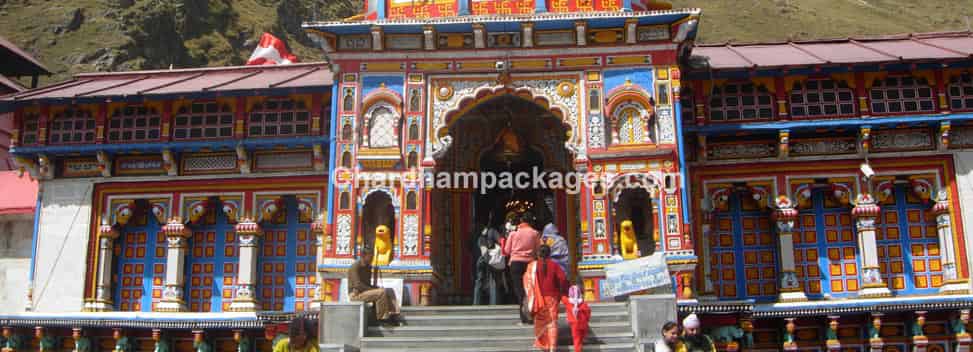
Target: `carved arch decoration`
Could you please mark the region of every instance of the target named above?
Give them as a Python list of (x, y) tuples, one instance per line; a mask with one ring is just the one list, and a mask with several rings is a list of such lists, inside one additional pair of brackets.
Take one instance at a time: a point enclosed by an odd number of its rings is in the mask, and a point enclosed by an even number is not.
[(522, 77), (512, 78), (508, 75), (502, 75), (499, 79), (483, 77), (463, 80), (457, 79), (446, 79), (432, 80), (431, 85), (432, 115), (426, 131), (427, 150), (432, 151), (426, 155), (432, 158), (439, 158), (452, 144), (453, 137), (449, 132), (449, 126), (480, 103), (497, 97), (512, 95), (535, 103), (549, 111), (570, 127), (564, 143), (566, 149), (570, 151), (579, 159), (584, 159), (586, 155), (581, 106), (581, 96), (577, 85), (580, 77), (573, 75), (567, 75), (560, 77)]
[(891, 204), (895, 202), (895, 197), (894, 193), (896, 189), (895, 183), (908, 183), (908, 188), (910, 195), (915, 197), (925, 205), (929, 205), (937, 194), (937, 191), (941, 188), (936, 175), (930, 174), (923, 174), (921, 175), (912, 175), (900, 180), (893, 177), (885, 177), (874, 180), (874, 193), (877, 200), (880, 205)]
[(266, 222), (271, 222), (282, 211), (286, 211), (285, 204), (282, 196), (278, 195), (257, 195), (255, 204), (257, 213), (255, 217), (257, 223)]
[(111, 237), (117, 235), (117, 231), (127, 226), (134, 217), (143, 215), (148, 216), (153, 216), (160, 226), (164, 226), (172, 217), (171, 207), (173, 198), (169, 195), (151, 195), (137, 198), (126, 197), (122, 198), (108, 198), (107, 203), (106, 214), (103, 215), (99, 229), (99, 235)]
[[(655, 115), (654, 107), (655, 103), (650, 94), (641, 87), (628, 83), (609, 92), (605, 110), (606, 123), (609, 127), (607, 139), (610, 145), (639, 144), (648, 144), (657, 143), (658, 135), (658, 120)], [(621, 138), (623, 130), (630, 135), (626, 138)]]
[(762, 209), (770, 209), (774, 207), (776, 199), (771, 196), (773, 192), (773, 186), (768, 182), (755, 181), (757, 182), (735, 183), (722, 183), (710, 185), (706, 188), (708, 196), (703, 200), (709, 204), (704, 204), (704, 210), (709, 213), (713, 213), (729, 211), (731, 195), (735, 193), (748, 197), (753, 200), (758, 207)]
[[(364, 98), (362, 106), (363, 113), (360, 120), (361, 131), (359, 139), (362, 147), (374, 149), (389, 148), (397, 148), (401, 143), (401, 134), (403, 115), (403, 100), (399, 93), (385, 87), (381, 87), (374, 91)], [(389, 140), (382, 139), (379, 144), (373, 145), (378, 136), (383, 136)], [(391, 136), (384, 135), (391, 134)]]
[(242, 195), (190, 195), (182, 199), (181, 214), (185, 224), (198, 224), (210, 216), (215, 215), (214, 212), (218, 210), (223, 212), (228, 223), (234, 224), (243, 219), (243, 208)]
[(625, 189), (636, 188), (644, 189), (648, 193), (652, 199), (657, 200), (659, 199), (663, 183), (661, 179), (658, 175), (650, 173), (625, 173), (616, 175), (609, 180), (608, 189), (610, 193), (610, 200), (613, 202), (618, 202), (620, 196)]
[(856, 180), (852, 178), (830, 178), (827, 182), (819, 183), (812, 180), (795, 180), (791, 181), (791, 185), (792, 193), (790, 198), (794, 201), (797, 209), (810, 209), (813, 205), (813, 193), (816, 191), (823, 192), (831, 200), (843, 207), (851, 206), (852, 202), (852, 198), (856, 192)]
[(357, 202), (357, 209), (360, 214), (363, 208), (368, 197), (372, 194), (377, 192), (381, 193), (385, 193), (391, 200), (394, 210), (396, 216), (400, 215), (401, 207), (401, 203), (398, 195), (394, 189), (386, 188), (378, 187), (380, 188), (373, 188), (362, 191)]

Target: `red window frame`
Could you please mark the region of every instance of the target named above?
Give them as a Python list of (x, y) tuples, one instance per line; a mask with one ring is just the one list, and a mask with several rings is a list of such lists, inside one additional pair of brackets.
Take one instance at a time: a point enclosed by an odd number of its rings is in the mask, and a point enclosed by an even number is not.
[[(883, 79), (876, 79), (869, 93), (869, 100), (871, 111), (874, 115), (887, 115), (921, 113), (931, 113), (936, 112), (935, 93), (925, 78), (909, 76), (890, 76)], [(909, 109), (910, 105), (915, 108)]]
[(281, 137), (306, 136), (310, 134), (311, 122), (310, 108), (301, 100), (296, 100), (285, 97), (270, 98), (256, 105), (251, 109), (248, 120), (248, 137)]
[(96, 124), (95, 115), (88, 109), (76, 107), (71, 107), (54, 114), (50, 123), (49, 136), (48, 140), (49, 144), (58, 144), (62, 145), (92, 143), (95, 141), (95, 136)]
[(210, 100), (212, 101), (196, 101), (181, 107), (177, 110), (173, 119), (173, 140), (198, 140), (232, 138), (235, 116), (229, 104)]
[(828, 79), (811, 79), (804, 82), (796, 82), (789, 95), (790, 114), (794, 119), (811, 118), (840, 117), (853, 117), (857, 114), (854, 91), (844, 81)]
[(951, 77), (948, 86), (948, 95), (950, 103), (950, 109), (954, 111), (973, 111), (973, 75), (969, 72), (965, 72), (960, 75)]
[(36, 112), (25, 112), (22, 116), (20, 135), (20, 145), (35, 145), (39, 144), (40, 130), (40, 113)]
[(750, 82), (732, 82), (713, 88), (708, 104), (709, 109), (707, 117), (709, 121), (718, 123), (727, 122), (744, 122), (773, 120), (776, 115), (774, 104), (774, 97), (765, 86)]
[(109, 142), (136, 142), (155, 141), (159, 139), (161, 134), (161, 115), (155, 107), (140, 105), (129, 105), (122, 108), (115, 110), (109, 120), (107, 138)]

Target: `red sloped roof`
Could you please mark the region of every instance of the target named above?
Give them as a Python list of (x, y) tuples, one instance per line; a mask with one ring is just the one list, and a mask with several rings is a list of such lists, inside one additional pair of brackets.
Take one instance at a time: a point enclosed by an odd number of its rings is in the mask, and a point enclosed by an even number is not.
[(19, 176), (19, 171), (2, 171), (0, 174), (0, 194), (4, 195), (0, 199), (0, 215), (19, 214), (34, 214), (37, 199), (38, 189), (38, 184), (36, 180), (33, 180), (26, 174)]
[(329, 86), (333, 84), (333, 75), (327, 63), (305, 63), (303, 64), (224, 67), (188, 69), (79, 74), (72, 80), (42, 88), (26, 91), (3, 98), (9, 101), (19, 101), (41, 99), (67, 99), (143, 95), (184, 94), (216, 91), (249, 90), (322, 86)]
[(919, 33), (874, 37), (768, 43), (742, 44), (705, 44), (696, 46), (693, 50), (693, 55), (707, 57), (711, 68), (716, 69), (736, 69), (770, 67), (803, 66), (829, 64), (847, 64), (917, 60), (941, 60), (973, 58), (973, 32), (943, 32), (941, 33)]

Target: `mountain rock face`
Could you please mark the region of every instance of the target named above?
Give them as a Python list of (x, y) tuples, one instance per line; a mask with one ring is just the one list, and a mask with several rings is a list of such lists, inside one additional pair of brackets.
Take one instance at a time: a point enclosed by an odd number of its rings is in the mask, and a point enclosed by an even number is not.
[[(263, 32), (269, 32), (284, 40), (302, 61), (323, 60), (323, 54), (300, 29), (301, 23), (308, 20), (334, 20), (354, 15), (362, 8), (361, 0), (83, 0), (61, 1), (35, 0), (0, 0), (0, 34), (34, 55), (54, 72), (55, 76), (42, 78), (42, 85), (63, 80), (78, 72), (194, 67), (244, 64)], [(700, 38), (702, 42), (740, 42), (841, 37), (929, 31), (967, 30), (973, 20), (973, 8), (968, 1), (942, 0), (913, 1), (909, 0), (673, 0), (674, 7), (699, 7), (703, 10)]]

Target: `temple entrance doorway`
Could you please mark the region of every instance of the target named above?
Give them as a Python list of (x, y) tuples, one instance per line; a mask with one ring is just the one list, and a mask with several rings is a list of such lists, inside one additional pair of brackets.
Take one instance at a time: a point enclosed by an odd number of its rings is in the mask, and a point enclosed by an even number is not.
[[(463, 173), (477, 175), (477, 184), (455, 185), (449, 189), (434, 188), (433, 194), (432, 223), (439, 236), (432, 255), (434, 268), (443, 276), (440, 294), (444, 304), (469, 304), (472, 300), (479, 250), (476, 239), (489, 226), (505, 234), (504, 224), (512, 214), (530, 213), (532, 226), (540, 233), (547, 224), (556, 224), (560, 234), (568, 241), (573, 256), (577, 244), (573, 236), (579, 221), (577, 217), (578, 198), (551, 181), (554, 174), (566, 175), (573, 170), (573, 156), (564, 145), (571, 127), (562, 122), (559, 111), (546, 108), (545, 101), (536, 101), (528, 96), (506, 94), (480, 100), (467, 106), (449, 125), (449, 133), (453, 141), (449, 148), (436, 157), (436, 175)], [(542, 177), (546, 182), (533, 182), (536, 177)], [(497, 182), (490, 184), (488, 177), (495, 177)], [(504, 177), (513, 181), (504, 185)]]

